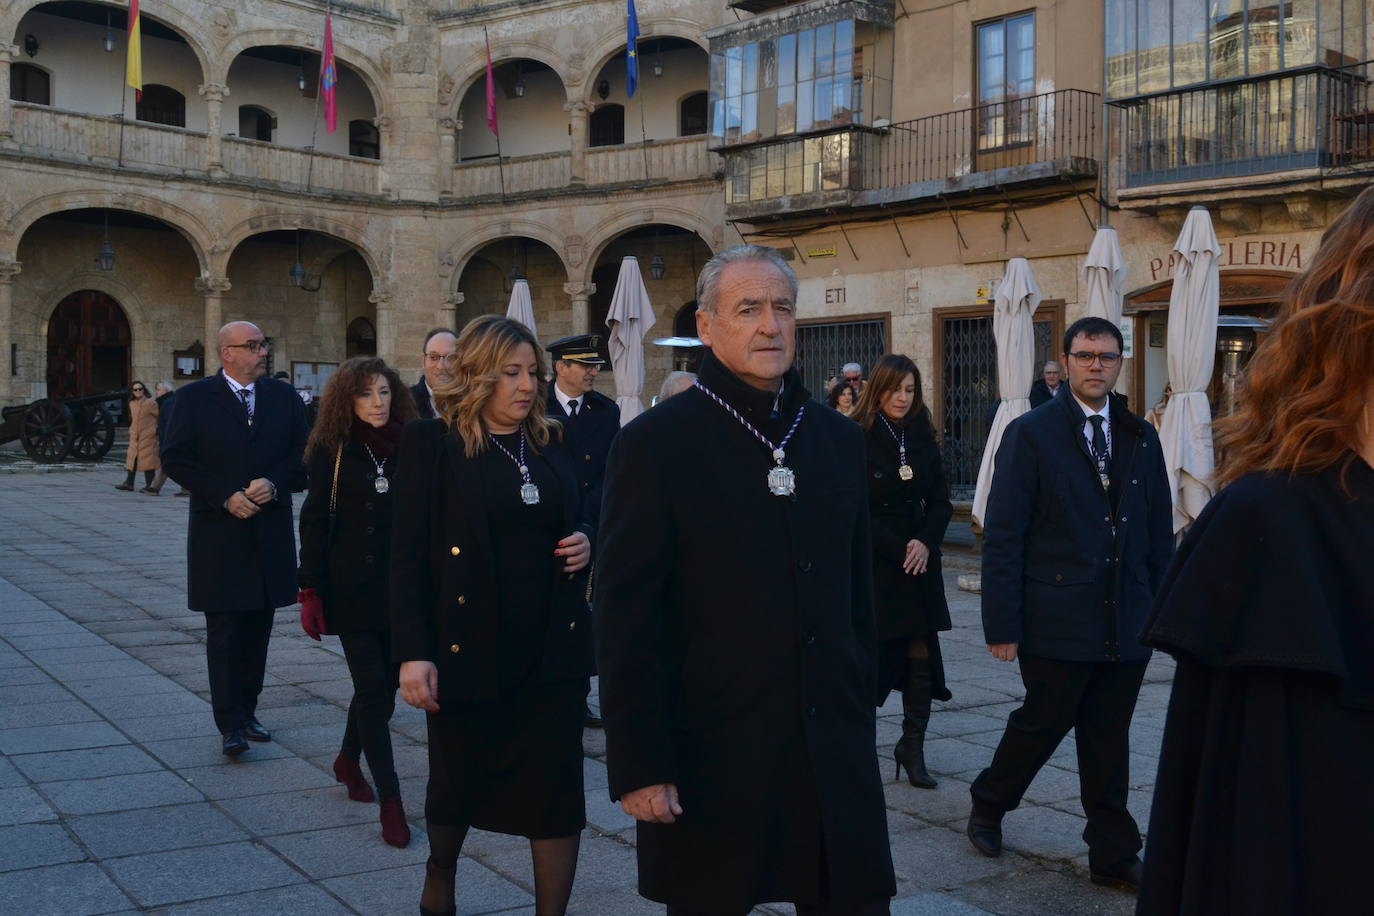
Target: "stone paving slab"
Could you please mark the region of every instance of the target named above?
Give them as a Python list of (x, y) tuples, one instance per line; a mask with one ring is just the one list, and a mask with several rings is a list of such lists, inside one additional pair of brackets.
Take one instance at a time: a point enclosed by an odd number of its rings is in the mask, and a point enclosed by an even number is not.
[[(295, 609), (277, 612), (260, 715), (277, 740), (255, 745), (235, 763), (224, 759), (208, 707), (203, 617), (184, 608), (184, 500), (122, 501), (102, 475), (13, 475), (0, 513), (0, 901), (24, 900), (24, 913), (309, 914), (414, 914), (427, 850), (422, 817), (427, 762), (424, 714), (399, 703), (391, 724), (398, 769), (414, 835), (410, 848), (396, 851), (380, 841), (376, 805), (351, 802), (330, 772), (352, 689), (336, 638), (313, 642), (299, 632)], [(1006, 823), (1007, 852), (997, 860), (980, 856), (963, 837), (971, 782), (986, 763), (1022, 693), (1017, 667), (992, 660), (983, 646), (977, 596), (957, 591), (953, 568), (946, 581), (954, 629), (940, 637), (954, 701), (935, 705), (926, 752), (940, 787), (922, 791), (892, 777), (891, 747), (900, 735), (900, 698), (892, 695), (879, 711), (877, 747), (899, 893), (891, 909), (898, 916), (997, 913), (1129, 914), (1134, 898), (1088, 884), (1074, 736), (1067, 737)], [(584, 734), (584, 771), (589, 827), (583, 838), (570, 913), (607, 916), (663, 913), (635, 893), (634, 824), (607, 796), (604, 733)], [(459, 913), (533, 913), (532, 868), (526, 839), (472, 831), (459, 864)], [(1148, 668), (1132, 728), (1130, 809), (1145, 823), (1173, 669), (1168, 659), (1157, 655)], [(130, 539), (162, 545), (157, 557), (129, 557), (123, 545)], [(758, 907), (765, 916), (792, 916), (788, 904)]]

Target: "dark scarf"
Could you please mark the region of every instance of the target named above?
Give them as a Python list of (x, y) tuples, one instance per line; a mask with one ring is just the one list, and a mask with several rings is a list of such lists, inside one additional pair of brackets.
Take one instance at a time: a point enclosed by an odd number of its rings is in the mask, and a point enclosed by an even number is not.
[(385, 461), (394, 455), (399, 442), (403, 425), (393, 414), (382, 427), (375, 427), (354, 416), (350, 430), (350, 439), (369, 448), (378, 461)]

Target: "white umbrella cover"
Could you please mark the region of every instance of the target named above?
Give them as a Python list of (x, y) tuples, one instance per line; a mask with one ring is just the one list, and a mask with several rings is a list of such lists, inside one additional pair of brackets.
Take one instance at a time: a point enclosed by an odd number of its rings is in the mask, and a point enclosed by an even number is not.
[(528, 281), (522, 278), (514, 282), (506, 317), (513, 319), (522, 323), (537, 337), (537, 332)]
[(1126, 270), (1116, 231), (1110, 227), (1099, 227), (1084, 264), (1084, 277), (1087, 291), (1086, 315), (1101, 317), (1120, 327), (1122, 323), (1123, 295)]
[(1207, 208), (1198, 206), (1191, 209), (1172, 252), (1178, 261), (1171, 293), (1167, 332), (1167, 367), (1173, 391), (1161, 423), (1160, 435), (1173, 501), (1173, 527), (1177, 535), (1195, 519), (1211, 497), (1214, 456), (1210, 429), (1211, 413), (1206, 390), (1211, 379), (1215, 355), (1219, 300), (1219, 246)]
[(640, 396), (643, 388), (645, 371), (643, 341), (648, 329), (655, 323), (655, 317), (642, 277), (637, 260), (631, 256), (626, 256), (622, 260), (619, 274), (606, 321), (611, 330), (607, 343), (617, 390), (617, 403), (620, 407), (622, 427), (644, 411)]
[(995, 295), (993, 330), (997, 354), (998, 385), (1001, 400), (988, 435), (980, 467), (972, 509), (973, 519), (982, 525), (995, 468), (995, 456), (1005, 430), (1011, 421), (1030, 410), (1028, 395), (1034, 373), (1034, 339), (1033, 314), (1042, 297), (1027, 260), (1023, 257), (1008, 260), (1006, 271)]

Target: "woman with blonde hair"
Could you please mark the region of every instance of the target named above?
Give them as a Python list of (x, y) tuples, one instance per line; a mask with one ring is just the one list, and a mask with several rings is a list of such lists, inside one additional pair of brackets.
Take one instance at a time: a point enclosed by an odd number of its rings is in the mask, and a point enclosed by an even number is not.
[(565, 913), (575, 873), (580, 831), (585, 824), (582, 759), (582, 724), (592, 665), (590, 617), (586, 600), (591, 528), (579, 516), (581, 502), (572, 460), (562, 442), (562, 426), (546, 417), (543, 353), (525, 325), (504, 317), (482, 316), (463, 329), (450, 360), (451, 381), (435, 390), (436, 419), (413, 422), (404, 432), (396, 484), (396, 533), (392, 558), (392, 631), (403, 699), (427, 712), (430, 772), (425, 815), (431, 850), (420, 905), (422, 914), (455, 913), (454, 880), (457, 860), (469, 828), (528, 837), (531, 843), (537, 915)]
[(1374, 195), (1367, 188), (1329, 227), (1309, 268), (1295, 281), (1247, 370), (1240, 409), (1219, 425), (1217, 483), (1221, 489), (1190, 529), (1164, 582), (1143, 640), (1175, 657), (1177, 664), (1163, 739), (1138, 914), (1341, 913), (1369, 910), (1359, 881), (1367, 862), (1374, 801), (1370, 780), (1374, 748), (1374, 583), (1368, 569), (1374, 548)]
[(898, 773), (905, 767), (911, 786), (934, 789), (938, 785), (925, 765), (924, 741), (933, 699), (950, 700), (940, 655), (938, 633), (952, 628), (940, 560), (941, 544), (953, 512), (929, 413), (923, 402), (920, 371), (907, 356), (888, 354), (878, 360), (850, 416), (865, 429), (874, 575), (874, 601), (879, 641), (879, 694), (877, 704), (882, 706), (891, 690), (901, 691), (903, 712), (902, 736), (893, 750)]
[[(301, 626), (316, 641), (323, 633), (338, 634), (353, 683), (344, 736), (332, 769), (352, 800), (366, 803), (380, 798), (379, 816), (383, 838), (391, 846), (406, 847), (410, 838), (394, 764), (389, 728), (397, 687), (397, 670), (391, 659), (388, 574), (392, 525), (391, 484), (402, 427), (417, 414), (411, 395), (394, 369), (373, 355), (349, 358), (330, 376), (304, 454), (311, 487), (301, 509), (298, 577)], [(358, 761), (365, 754), (377, 793), (365, 780)]]

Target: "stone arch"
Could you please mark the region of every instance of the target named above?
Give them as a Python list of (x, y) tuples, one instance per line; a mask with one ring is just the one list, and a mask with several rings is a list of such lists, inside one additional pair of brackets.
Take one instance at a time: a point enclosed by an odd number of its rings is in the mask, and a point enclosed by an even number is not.
[[(626, 48), (624, 24), (621, 23), (593, 46), (585, 58), (594, 62), (586, 70), (580, 85), (569, 90), (569, 98), (591, 102), (597, 77), (609, 61)], [(709, 55), (709, 45), (703, 37), (706, 25), (682, 18), (662, 17), (640, 20), (640, 42), (648, 39), (674, 37), (688, 41), (696, 45)]]
[(363, 233), (349, 225), (321, 215), (279, 212), (252, 216), (222, 234), (220, 243), (217, 247), (219, 276), (225, 276), (233, 254), (242, 243), (255, 235), (276, 230), (307, 230), (331, 237), (353, 248), (362, 258), (372, 278), (374, 291), (384, 290), (389, 260), (387, 253), (377, 254), (368, 245)]
[[(493, 69), (510, 60), (529, 59), (548, 67), (558, 76), (564, 87), (565, 95), (569, 100), (573, 97), (573, 89), (567, 72), (557, 63), (563, 57), (554, 48), (540, 43), (523, 40), (501, 40), (492, 44), (491, 51)], [(456, 84), (453, 94), (446, 108), (447, 116), (454, 118), (458, 116), (463, 100), (472, 87), (486, 76), (486, 51), (484, 47), (466, 58), (455, 67), (455, 72), (468, 75)]]
[(106, 294), (117, 300), (129, 323), (132, 339), (132, 347), (136, 352), (142, 340), (144, 346), (151, 335), (148, 323), (148, 308), (133, 288), (117, 280), (109, 274), (96, 270), (89, 270), (63, 277), (60, 283), (45, 292), (36, 311), (33, 315), (34, 324), (31, 328), (34, 340), (40, 340), (46, 354), (48, 326), (57, 307), (69, 296), (83, 290), (95, 290)]
[(671, 226), (693, 233), (714, 254), (718, 250), (712, 243), (713, 227), (697, 213), (683, 208), (654, 206), (638, 212), (629, 212), (613, 215), (591, 229), (589, 236), (596, 240), (589, 248), (586, 260), (582, 267), (582, 281), (588, 283), (592, 282), (592, 272), (607, 247), (623, 234), (640, 226), (660, 225)]
[[(203, 22), (181, 12), (169, 4), (159, 4), (154, 12), (140, 11), (140, 16), (146, 16), (180, 35), (194, 54), (200, 67), (203, 82), (209, 82), (208, 76), (213, 72), (212, 59), (207, 50), (210, 46), (201, 31)], [(11, 5), (8, 11), (0, 14), (0, 38), (6, 41), (12, 41), (25, 14), (51, 0), (35, 0), (26, 3), (21, 1)], [(100, 0), (83, 0), (95, 6), (103, 6), (126, 11), (128, 4), (104, 2)]]
[(464, 271), (475, 254), (492, 242), (508, 238), (529, 238), (544, 244), (554, 252), (569, 280), (573, 279), (575, 270), (569, 263), (558, 233), (538, 222), (516, 219), (487, 224), (465, 235), (460, 248), (456, 246), (453, 250), (462, 253), (453, 257), (454, 268), (450, 281), (450, 292), (457, 292)]
[[(255, 47), (270, 46), (285, 46), (315, 53), (320, 39), (318, 34), (291, 29), (267, 29), (238, 34), (221, 49), (216, 61), (213, 82), (228, 87), (228, 75), (234, 61), (245, 51)], [(355, 72), (364, 83), (371, 95), (378, 120), (388, 116), (387, 96), (383, 91), (386, 81), (364, 52), (335, 38), (335, 59)]]
[(32, 200), (10, 218), (7, 226), (9, 238), (4, 241), (0, 257), (15, 258), (22, 236), (36, 222), (46, 216), (79, 209), (107, 209), (134, 212), (160, 220), (183, 236), (194, 252), (202, 273), (209, 272), (211, 265), (211, 253), (215, 248), (215, 235), (195, 214), (164, 201), (127, 191), (87, 190), (56, 193)]

